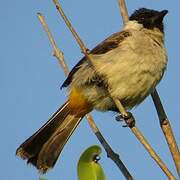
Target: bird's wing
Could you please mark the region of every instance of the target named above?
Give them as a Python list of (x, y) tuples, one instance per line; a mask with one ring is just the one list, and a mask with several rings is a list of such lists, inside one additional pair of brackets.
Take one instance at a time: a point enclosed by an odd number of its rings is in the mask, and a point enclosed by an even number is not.
[[(123, 31), (115, 33), (96, 46), (95, 48), (90, 51), (91, 54), (95, 54), (97, 55), (104, 54), (114, 49), (115, 48), (123, 41), (128, 37), (132, 35), (131, 34), (129, 31), (125, 30), (126, 31)], [(83, 57), (73, 68), (70, 72), (68, 76), (62, 85), (61, 88), (69, 86), (70, 82), (71, 83), (73, 76), (78, 70), (81, 66), (86, 60), (86, 57)]]

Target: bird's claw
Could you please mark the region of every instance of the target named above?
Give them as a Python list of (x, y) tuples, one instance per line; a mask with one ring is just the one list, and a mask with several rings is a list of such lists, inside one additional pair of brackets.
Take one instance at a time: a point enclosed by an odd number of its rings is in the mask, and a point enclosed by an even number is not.
[(130, 127), (131, 128), (135, 126), (135, 120), (132, 114), (133, 113), (127, 112), (127, 114), (118, 114), (120, 115), (116, 116), (116, 120), (119, 121), (123, 121), (123, 119), (126, 123), (127, 124), (122, 126), (124, 127)]

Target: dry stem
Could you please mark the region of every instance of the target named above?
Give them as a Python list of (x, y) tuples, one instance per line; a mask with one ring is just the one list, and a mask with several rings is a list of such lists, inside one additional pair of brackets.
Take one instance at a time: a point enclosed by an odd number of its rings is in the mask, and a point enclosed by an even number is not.
[[(142, 134), (137, 128), (137, 127), (134, 126), (130, 128), (134, 134), (143, 145), (148, 151), (153, 158), (164, 172), (169, 178), (170, 179), (175, 179), (175, 178), (163, 162), (158, 156), (155, 152), (150, 146), (147, 142), (147, 141)], [(66, 24), (72, 33), (80, 47), (82, 51), (85, 55), (87, 58), (87, 59), (91, 64), (93, 67), (93, 59), (91, 55), (82, 41), (77, 33), (64, 13), (58, 1), (57, 0), (53, 0), (53, 2), (55, 5), (62, 18), (63, 18)], [(124, 108), (119, 100), (114, 99), (118, 109), (119, 109), (119, 111), (122, 115), (127, 117), (128, 115), (128, 114)], [(127, 123), (126, 120), (125, 122)]]
[(43, 15), (40, 13), (37, 14), (40, 21), (44, 29), (47, 34), (51, 45), (53, 50), (53, 56), (55, 56), (58, 60), (58, 61), (62, 68), (66, 76), (67, 76), (69, 71), (68, 70), (67, 64), (65, 63), (64, 58), (63, 52), (58, 49), (56, 44), (54, 40), (50, 31), (49, 30)]
[[(108, 157), (112, 159), (119, 168), (124, 176), (127, 180), (133, 180), (133, 179), (132, 175), (131, 175), (126, 167), (120, 159), (118, 154), (115, 153), (105, 139), (99, 130), (94, 121), (91, 115), (89, 114), (87, 114), (86, 117), (90, 126), (92, 130), (95, 134), (99, 141), (102, 145), (104, 148), (106, 152)], [(62, 51), (58, 48), (52, 35), (45, 20), (44, 16), (40, 13), (38, 13), (38, 17), (44, 29), (48, 36), (50, 43), (52, 46), (53, 51), (53, 55), (57, 58), (61, 66), (64, 71), (65, 75), (67, 76), (69, 72), (67, 64), (65, 62), (64, 56)]]
[(118, 0), (118, 2), (120, 10), (121, 15), (123, 22), (124, 26), (126, 23), (127, 22), (129, 21), (128, 11), (126, 5), (125, 0)]
[(131, 174), (130, 174), (128, 170), (119, 157), (119, 155), (113, 151), (113, 150), (104, 138), (99, 130), (93, 120), (91, 121), (92, 116), (91, 118), (90, 114), (87, 114), (86, 117), (88, 120), (89, 121), (94, 123), (89, 123), (93, 131), (95, 129), (94, 133), (95, 133), (96, 136), (106, 151), (107, 153), (107, 157), (111, 158), (118, 167), (124, 176), (127, 180), (132, 180), (134, 179)]
[(180, 178), (180, 154), (177, 143), (172, 130), (170, 122), (165, 112), (159, 96), (157, 91), (155, 90), (151, 95), (155, 106), (158, 114), (159, 120), (160, 125), (166, 139), (166, 141), (170, 150), (172, 156), (179, 176)]

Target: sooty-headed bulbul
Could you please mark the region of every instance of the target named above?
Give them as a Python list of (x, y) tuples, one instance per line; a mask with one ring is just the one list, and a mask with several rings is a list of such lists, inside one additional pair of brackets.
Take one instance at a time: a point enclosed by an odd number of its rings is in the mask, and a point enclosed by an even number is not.
[(16, 154), (22, 158), (27, 160), (27, 162), (34, 165), (37, 169), (43, 173), (54, 166), (64, 146), (75, 129), (85, 115), (94, 109), (102, 111), (118, 111), (112, 97), (120, 100), (120, 101), (126, 109), (130, 109), (139, 104), (152, 92), (163, 76), (167, 63), (167, 57), (164, 45), (164, 33), (163, 18), (168, 12), (167, 10), (159, 11), (143, 8), (141, 8), (132, 14), (121, 32), (117, 32), (106, 39), (90, 51), (93, 58), (93, 67), (84, 56), (71, 71), (61, 87), (68, 87), (69, 93), (68, 99), (38, 131), (29, 138), (17, 149)]

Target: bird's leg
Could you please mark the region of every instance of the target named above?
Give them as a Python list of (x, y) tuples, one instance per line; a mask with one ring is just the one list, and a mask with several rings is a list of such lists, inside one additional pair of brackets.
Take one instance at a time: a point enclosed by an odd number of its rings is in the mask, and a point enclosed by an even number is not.
[(123, 121), (123, 119), (126, 123), (127, 124), (122, 126), (125, 127), (130, 127), (131, 128), (135, 126), (135, 120), (131, 112), (127, 112), (127, 114), (118, 114), (120, 115), (116, 116), (116, 120), (119, 121)]

